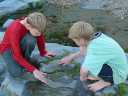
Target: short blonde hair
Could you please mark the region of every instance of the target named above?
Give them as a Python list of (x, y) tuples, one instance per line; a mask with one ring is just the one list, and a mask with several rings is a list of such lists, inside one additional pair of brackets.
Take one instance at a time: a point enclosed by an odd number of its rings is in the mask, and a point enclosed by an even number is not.
[(90, 24), (83, 21), (79, 21), (75, 23), (74, 23), (71, 28), (70, 28), (68, 37), (72, 39), (78, 39), (83, 38), (87, 40), (90, 40), (92, 35), (94, 34), (94, 29)]
[(41, 32), (44, 32), (46, 27), (47, 22), (46, 18), (43, 14), (38, 12), (36, 12), (29, 14), (27, 17), (27, 23), (29, 24), (33, 27), (37, 29)]

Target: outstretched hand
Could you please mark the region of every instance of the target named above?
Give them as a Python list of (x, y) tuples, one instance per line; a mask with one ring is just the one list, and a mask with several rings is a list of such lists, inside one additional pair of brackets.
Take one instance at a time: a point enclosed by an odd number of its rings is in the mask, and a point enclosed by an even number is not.
[(47, 75), (48, 74), (44, 73), (37, 69), (36, 68), (33, 72), (35, 78), (46, 84), (47, 84), (47, 82), (45, 78)]
[(67, 56), (61, 59), (58, 63), (61, 64), (70, 64), (73, 59), (72, 56), (68, 55), (70, 56)]

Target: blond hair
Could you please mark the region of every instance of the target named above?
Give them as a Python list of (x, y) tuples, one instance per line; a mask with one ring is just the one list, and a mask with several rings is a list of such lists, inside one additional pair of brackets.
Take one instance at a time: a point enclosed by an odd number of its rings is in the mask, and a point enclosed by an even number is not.
[(39, 30), (37, 31), (44, 32), (45, 30), (47, 21), (45, 16), (41, 13), (37, 12), (36, 12), (29, 14), (27, 17), (27, 23), (29, 24), (33, 27), (37, 29)]
[(90, 24), (83, 21), (79, 21), (75, 23), (74, 23), (71, 28), (70, 28), (68, 37), (72, 39), (78, 39), (83, 38), (87, 40), (90, 40), (92, 35), (94, 34), (94, 29)]

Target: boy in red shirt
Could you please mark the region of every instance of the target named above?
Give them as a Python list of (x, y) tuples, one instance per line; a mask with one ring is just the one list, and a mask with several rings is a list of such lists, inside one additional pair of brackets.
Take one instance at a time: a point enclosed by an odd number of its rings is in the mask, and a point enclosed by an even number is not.
[(41, 81), (45, 83), (47, 83), (48, 82), (43, 79), (44, 78), (46, 74), (42, 72), (37, 68), (31, 64), (29, 63), (31, 54), (35, 47), (36, 44), (36, 42), (41, 56), (45, 56), (49, 57), (50, 56), (55, 55), (55, 54), (51, 52), (47, 52), (45, 48), (45, 42), (43, 34), (44, 30), (45, 30), (47, 21), (45, 16), (41, 13), (35, 12), (30, 14), (22, 20), (14, 20), (11, 24), (7, 29), (5, 33), (4, 37), (1, 43), (0, 44), (0, 53), (4, 59), (6, 64), (7, 64), (7, 68), (9, 73), (12, 77), (17, 77), (22, 75), (24, 71), (24, 68), (28, 71), (32, 73), (33, 73), (34, 77)]

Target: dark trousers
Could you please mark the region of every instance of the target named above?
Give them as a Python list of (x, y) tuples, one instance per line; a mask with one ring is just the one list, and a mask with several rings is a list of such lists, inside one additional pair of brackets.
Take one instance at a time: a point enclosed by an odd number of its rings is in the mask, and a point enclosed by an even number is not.
[(109, 65), (105, 64), (104, 64), (98, 76), (102, 79), (107, 82), (111, 82), (109, 83), (113, 84), (113, 73), (112, 69)]
[[(17, 63), (13, 58), (12, 53), (12, 52), (10, 49), (6, 51), (2, 54), (2, 58), (3, 57), (6, 64), (7, 69), (9, 74), (13, 77), (19, 77), (25, 72), (24, 68)], [(25, 59), (29, 61), (31, 54), (35, 47), (36, 43), (36, 39), (29, 33), (27, 33), (22, 39), (20, 43), (20, 47), (22, 52), (21, 53)]]

